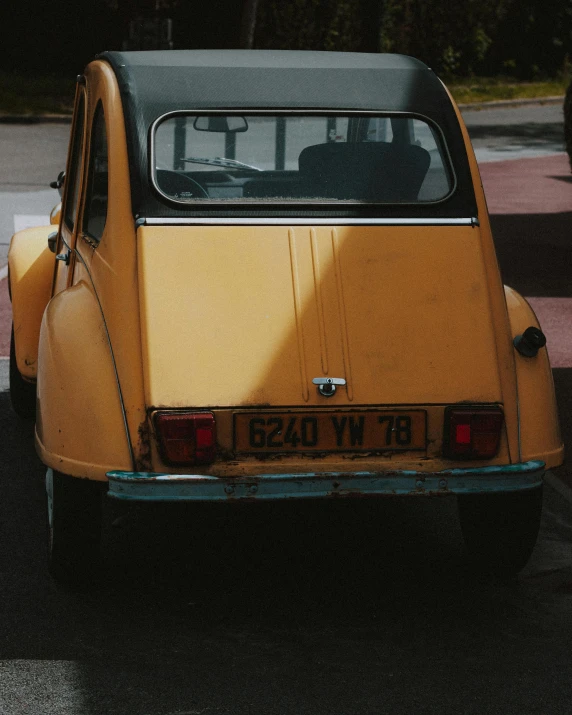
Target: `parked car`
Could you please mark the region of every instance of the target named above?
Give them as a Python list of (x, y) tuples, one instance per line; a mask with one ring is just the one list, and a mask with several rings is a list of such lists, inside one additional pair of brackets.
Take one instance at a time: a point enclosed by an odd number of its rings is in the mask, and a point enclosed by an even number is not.
[(46, 469), (50, 570), (59, 582), (76, 587), (92, 578), (100, 547), (102, 494), (119, 500), (223, 502), (287, 499), (337, 499), (394, 495), (458, 497), (461, 528), (471, 557), (486, 569), (514, 573), (527, 562), (538, 534), (544, 473), (563, 459), (551, 372), (543, 335), (527, 301), (501, 282), (477, 164), (460, 113), (439, 78), (420, 61), (399, 55), (268, 51), (162, 51), (101, 54), (78, 80), (59, 226), (54, 236), (48, 226), (15, 234), (8, 254), (13, 314), (11, 389), (15, 410), (24, 415), (36, 411), (36, 447)]

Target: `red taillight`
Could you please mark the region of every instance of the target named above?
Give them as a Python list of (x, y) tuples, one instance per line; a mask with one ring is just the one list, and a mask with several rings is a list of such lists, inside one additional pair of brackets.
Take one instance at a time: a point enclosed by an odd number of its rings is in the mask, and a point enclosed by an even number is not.
[(206, 412), (185, 413), (169, 412), (157, 412), (154, 417), (155, 426), (162, 458), (166, 463), (176, 465), (208, 464), (214, 461), (216, 457), (216, 432), (214, 414)]
[(472, 409), (447, 408), (445, 414), (444, 455), (450, 458), (475, 459), (483, 459), (495, 457), (499, 449), (504, 418), (501, 410), (497, 408)]

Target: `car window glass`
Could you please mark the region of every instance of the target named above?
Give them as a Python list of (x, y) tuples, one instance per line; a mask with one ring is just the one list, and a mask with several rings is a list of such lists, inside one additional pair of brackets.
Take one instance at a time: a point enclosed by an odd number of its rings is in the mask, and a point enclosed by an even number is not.
[(76, 115), (76, 121), (71, 149), (71, 154), (69, 172), (66, 181), (68, 184), (68, 190), (66, 198), (64, 217), (67, 226), (71, 231), (74, 228), (77, 216), (78, 201), (81, 173), (80, 169), (83, 150), (83, 140), (84, 124), (85, 102), (84, 93), (82, 92), (79, 98)]
[(102, 237), (106, 222), (108, 199), (108, 157), (107, 140), (103, 108), (100, 102), (96, 110), (93, 122), (88, 173), (88, 180), (83, 224), (84, 230), (88, 236), (98, 242)]
[(436, 202), (448, 197), (453, 190), (454, 180), (441, 132), (427, 120), (403, 115), (247, 114), (212, 114), (170, 116), (157, 123), (153, 139), (153, 168), (155, 185), (162, 194), (179, 201), (228, 201), (244, 203), (256, 201), (385, 203), (390, 204)]

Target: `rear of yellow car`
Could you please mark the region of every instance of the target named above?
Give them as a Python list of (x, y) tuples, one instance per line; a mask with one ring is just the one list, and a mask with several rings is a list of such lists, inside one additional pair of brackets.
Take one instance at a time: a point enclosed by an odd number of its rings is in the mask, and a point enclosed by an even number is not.
[[(78, 243), (76, 267), (68, 288), (49, 304), (44, 320), (43, 374), (37, 435), (39, 453), (50, 468), (48, 483), (53, 515), (58, 504), (63, 559), (52, 555), (52, 573), (69, 582), (89, 574), (81, 555), (94, 556), (100, 528), (89, 487), (107, 481), (109, 497), (126, 501), (219, 502), (433, 495), (457, 495), (464, 537), (471, 555), (488, 568), (515, 573), (529, 558), (538, 532), (544, 470), (562, 462), (562, 452), (550, 368), (540, 329), (526, 301), (501, 283), (477, 168), (463, 123), (438, 79), (420, 62), (399, 56), (273, 52), (175, 52), (171, 53), (106, 53), (90, 74), (100, 73), (109, 134), (109, 217), (101, 240)], [(83, 408), (76, 396), (64, 409), (61, 403), (83, 339), (80, 331), (56, 340), (54, 326), (80, 314), (93, 339), (94, 377), (84, 376), (92, 395), (89, 422), (107, 436), (95, 445), (88, 431), (75, 428)], [(122, 200), (128, 171), (131, 206)]]
[[(477, 226), (144, 226), (137, 231), (145, 396), (148, 407), (152, 469), (144, 473), (110, 473), (110, 490), (118, 499), (228, 501), (392, 495), (494, 494), (495, 502), (532, 502), (527, 510), (535, 534), (544, 464), (538, 455), (522, 463), (511, 371), (499, 368), (499, 355), (510, 362), (506, 311), (496, 315), (490, 291), (503, 290), (494, 275), (491, 281), (481, 247), (481, 229)], [(512, 538), (510, 559), (526, 560), (534, 537), (525, 538), (526, 557)]]

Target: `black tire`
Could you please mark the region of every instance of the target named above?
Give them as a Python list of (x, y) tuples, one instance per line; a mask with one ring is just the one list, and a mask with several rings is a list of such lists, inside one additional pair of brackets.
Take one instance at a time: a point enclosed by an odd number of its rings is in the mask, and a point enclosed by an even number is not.
[(564, 104), (564, 130), (565, 142), (570, 164), (572, 169), (572, 81), (568, 87), (566, 92)]
[(539, 531), (542, 506), (542, 486), (531, 490), (515, 493), (458, 496), (460, 524), (466, 546), (473, 564), (483, 571), (500, 576), (514, 576), (526, 565), (533, 551)]
[(71, 590), (82, 590), (96, 582), (99, 574), (101, 532), (102, 524), (102, 500), (106, 484), (89, 480), (72, 477), (49, 469), (46, 480), (48, 500), (48, 561), (50, 574), (59, 585)]
[(36, 384), (29, 382), (23, 378), (18, 369), (16, 360), (15, 347), (14, 330), (12, 325), (11, 335), (9, 369), (10, 393), (12, 406), (15, 412), (23, 419), (34, 421), (36, 414)]

